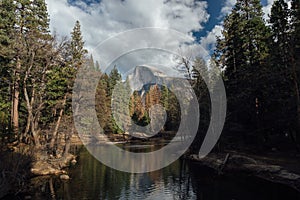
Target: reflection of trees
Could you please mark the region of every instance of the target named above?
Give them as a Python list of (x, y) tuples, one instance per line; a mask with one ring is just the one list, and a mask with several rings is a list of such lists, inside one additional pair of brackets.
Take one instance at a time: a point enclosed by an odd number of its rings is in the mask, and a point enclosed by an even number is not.
[[(78, 195), (78, 191), (80, 191), (80, 199), (115, 199), (120, 197), (122, 191), (129, 183), (129, 174), (120, 172), (107, 167), (90, 155), (87, 151), (83, 151), (80, 155), (80, 159), (79, 163), (80, 167), (75, 167), (72, 171), (71, 177), (73, 182), (68, 184), (69, 194), (63, 193), (65, 198), (68, 194), (71, 198), (69, 199), (79, 199)], [(66, 190), (63, 192), (67, 192)]]
[(260, 199), (270, 199), (271, 196), (274, 199), (299, 199), (299, 194), (290, 189), (256, 179), (237, 174), (233, 177), (227, 176), (217, 176), (213, 171), (203, 167), (196, 163), (191, 163), (188, 161), (178, 160), (167, 167), (157, 171), (141, 174), (130, 174), (114, 170), (102, 164), (93, 157), (85, 150), (80, 153), (80, 158), (77, 166), (70, 170), (70, 174), (71, 180), (66, 182), (60, 180), (56, 178), (46, 177), (38, 177), (31, 180), (31, 185), (34, 186), (34, 192), (33, 199), (102, 199), (151, 199), (195, 199), (204, 200), (241, 199), (245, 200)]
[(182, 160), (178, 160), (166, 173), (168, 174), (166, 181), (165, 179), (165, 184), (167, 184), (171, 187), (167, 189), (169, 189), (173, 195), (173, 199), (193, 199), (193, 191), (190, 183), (190, 179), (191, 179), (189, 170), (187, 166), (186, 161)]

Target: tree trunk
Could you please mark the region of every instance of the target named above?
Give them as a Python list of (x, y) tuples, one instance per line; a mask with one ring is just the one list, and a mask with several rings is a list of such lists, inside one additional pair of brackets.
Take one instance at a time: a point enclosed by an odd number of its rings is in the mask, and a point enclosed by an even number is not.
[(27, 121), (25, 130), (20, 139), (23, 140), (21, 139), (25, 139), (29, 132), (30, 128), (30, 124), (32, 119), (31, 120), (31, 116), (28, 112), (27, 119)]
[(72, 130), (71, 133), (69, 132), (65, 134), (65, 146), (63, 154), (63, 157), (67, 157), (68, 153), (69, 155), (70, 146), (71, 142), (70, 139), (74, 132), (74, 126), (72, 126)]
[(60, 109), (59, 116), (57, 120), (55, 128), (53, 133), (52, 136), (49, 147), (52, 151), (53, 150), (55, 143), (58, 133), (58, 131), (61, 121), (63, 114), (63, 112), (65, 107), (67, 96), (67, 94), (65, 94), (62, 104), (62, 108)]
[(291, 59), (293, 59), (292, 62), (293, 71), (292, 72), (293, 76), (294, 86), (296, 98), (296, 107), (297, 111), (296, 126), (296, 133), (293, 138), (294, 141), (296, 146), (296, 149), (299, 151), (300, 148), (298, 142), (298, 136), (297, 138), (299, 131), (300, 133), (300, 100), (299, 87), (298, 83), (297, 76), (296, 62), (294, 58)]
[(18, 109), (19, 105), (20, 85), (20, 75), (21, 65), (20, 60), (21, 59), (17, 58), (16, 69), (14, 73), (14, 80), (12, 93), (12, 110), (11, 115), (12, 125), (13, 131), (15, 136), (18, 136), (19, 132), (19, 113)]
[[(29, 95), (28, 94), (26, 81), (29, 73), (27, 72), (24, 79), (24, 93), (26, 104), (28, 114), (27, 125), (27, 126), (31, 128), (31, 131), (36, 148), (39, 148), (40, 146), (39, 137), (37, 129), (38, 125), (37, 118), (38, 120), (37, 114), (34, 118), (33, 111), (33, 104), (35, 100), (35, 86), (33, 82), (33, 85), (31, 99), (29, 99)], [(29, 137), (27, 136), (29, 135), (24, 135), (25, 138)], [(28, 129), (27, 131), (29, 131)]]
[(38, 124), (37, 125), (37, 120), (33, 120), (35, 119), (31, 120), (31, 130), (35, 145), (35, 146), (37, 149), (40, 148), (41, 145), (39, 139), (39, 131), (37, 130)]

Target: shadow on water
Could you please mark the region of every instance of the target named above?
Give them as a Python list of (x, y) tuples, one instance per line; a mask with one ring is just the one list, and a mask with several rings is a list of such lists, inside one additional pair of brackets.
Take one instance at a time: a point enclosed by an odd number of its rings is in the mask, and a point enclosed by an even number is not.
[[(190, 163), (189, 166), (191, 174), (191, 183), (195, 193), (196, 193), (197, 199), (202, 200), (207, 200), (205, 199), (214, 200), (269, 200), (296, 199), (300, 199), (300, 193), (293, 189), (283, 185), (269, 182), (252, 176), (243, 174), (225, 175), (219, 176), (213, 171), (205, 168), (201, 168), (197, 163)], [(205, 171), (210, 171), (208, 173)]]
[(109, 199), (141, 199), (145, 200), (162, 199), (178, 199), (223, 200), (248, 200), (271, 199), (275, 200), (284, 199), (300, 199), (300, 195), (297, 191), (281, 185), (275, 184), (251, 177), (245, 175), (219, 176), (209, 169), (202, 167), (196, 163), (183, 160), (178, 160), (165, 168), (155, 172), (140, 174), (133, 174), (117, 171), (102, 164), (97, 160), (84, 148), (80, 151), (78, 163), (69, 170), (70, 180), (63, 181), (56, 177), (45, 177), (33, 179), (31, 183), (35, 187), (32, 190), (31, 199)]
[(15, 198), (19, 199), (17, 195), (18, 193), (22, 193), (27, 190), (26, 189), (26, 184), (31, 175), (30, 171), (32, 162), (32, 156), (31, 152), (22, 153), (18, 153), (7, 150), (5, 151), (0, 152), (0, 199), (15, 199)]

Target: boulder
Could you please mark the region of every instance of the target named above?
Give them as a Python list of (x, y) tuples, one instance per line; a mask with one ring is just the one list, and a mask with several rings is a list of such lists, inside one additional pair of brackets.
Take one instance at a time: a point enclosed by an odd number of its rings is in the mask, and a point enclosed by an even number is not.
[(66, 174), (62, 174), (61, 176), (60, 174), (60, 179), (63, 180), (69, 180), (71, 178)]

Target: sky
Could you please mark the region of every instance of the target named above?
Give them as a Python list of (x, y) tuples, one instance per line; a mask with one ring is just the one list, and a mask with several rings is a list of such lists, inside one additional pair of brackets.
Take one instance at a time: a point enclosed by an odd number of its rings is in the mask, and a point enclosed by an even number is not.
[[(50, 30), (62, 36), (69, 36), (71, 32), (76, 20), (80, 20), (84, 40), (86, 47), (93, 55), (94, 59), (99, 61), (102, 68), (110, 68), (115, 64), (122, 73), (125, 73), (136, 65), (155, 65), (166, 66), (161, 68), (168, 72), (173, 73), (169, 69), (178, 64), (177, 60), (178, 54), (191, 57), (200, 56), (207, 60), (207, 55), (212, 54), (216, 41), (216, 36), (221, 35), (222, 27), (222, 22), (225, 15), (229, 13), (236, 0), (209, 0), (205, 1), (191, 0), (46, 0), (50, 17)], [(274, 0), (262, 0), (266, 19)]]

